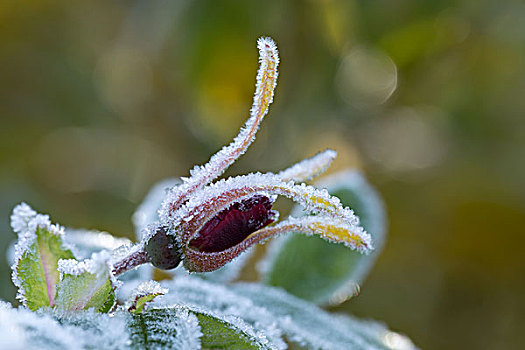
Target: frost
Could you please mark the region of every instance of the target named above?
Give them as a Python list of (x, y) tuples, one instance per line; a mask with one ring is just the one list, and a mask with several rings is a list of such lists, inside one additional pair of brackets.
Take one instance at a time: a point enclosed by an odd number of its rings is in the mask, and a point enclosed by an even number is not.
[(24, 232), (28, 230), (28, 226), (30, 221), (37, 215), (37, 212), (33, 210), (30, 206), (23, 202), (16, 206), (13, 210), (11, 217), (11, 226), (14, 232), (19, 234), (23, 234)]
[(142, 283), (137, 287), (135, 295), (136, 297), (140, 297), (151, 294), (162, 295), (168, 293), (168, 289), (167, 288), (163, 288), (158, 282), (154, 281), (147, 281)]
[[(388, 329), (372, 321), (362, 321), (346, 316), (334, 316), (307, 302), (276, 289), (260, 285), (243, 283), (243, 284), (234, 285), (232, 289), (239, 294), (249, 298), (255, 303), (265, 308), (269, 311), (281, 330), (285, 333), (288, 339), (301, 346), (313, 349), (390, 349), (391, 347), (385, 342), (383, 336)], [(414, 347), (405, 349), (413, 349)]]
[[(176, 293), (167, 294), (161, 301), (154, 301), (152, 307), (170, 307), (174, 305), (185, 305), (196, 310), (206, 310), (214, 316), (234, 324), (241, 328), (248, 324), (252, 329), (246, 328), (245, 331), (263, 342), (267, 341), (270, 348), (285, 349), (286, 345), (282, 339), (283, 335), (290, 341), (300, 346), (313, 349), (390, 349), (389, 345), (385, 341), (385, 335), (392, 333), (382, 325), (372, 321), (361, 321), (351, 317), (330, 314), (311, 304), (277, 289), (254, 284), (241, 283), (233, 285), (229, 288), (187, 276), (163, 283)], [(404, 349), (413, 349), (409, 347)]]
[(94, 253), (91, 258), (80, 262), (75, 260), (69, 259), (59, 260), (58, 269), (60, 273), (60, 280), (56, 288), (56, 296), (55, 300), (56, 306), (59, 310), (68, 311), (79, 310), (93, 308), (100, 312), (109, 312), (114, 306), (116, 297), (114, 291), (117, 282), (111, 272), (111, 268), (109, 263), (110, 255), (106, 250), (98, 253)]
[(153, 305), (168, 307), (174, 305), (186, 305), (190, 307), (212, 312), (215, 317), (221, 318), (225, 318), (232, 322), (231, 316), (244, 320), (243, 322), (258, 331), (253, 331), (260, 342), (267, 343), (270, 348), (277, 349), (283, 349), (287, 348), (281, 338), (282, 334), (271, 314), (265, 309), (248, 299), (233, 292), (224, 286), (208, 282), (195, 277), (185, 276), (164, 283), (164, 285), (174, 292), (168, 294), (161, 300), (153, 302)]
[(352, 210), (343, 207), (337, 197), (331, 196), (326, 190), (317, 188), (304, 184), (296, 184), (292, 182), (285, 182), (277, 175), (269, 173), (264, 174), (258, 173), (249, 174), (233, 177), (211, 184), (194, 194), (183, 207), (176, 212), (171, 218), (166, 212), (161, 215), (162, 222), (171, 222), (180, 223), (185, 218), (192, 215), (199, 219), (199, 213), (203, 207), (208, 208), (223, 203), (223, 207), (213, 207), (214, 211), (220, 210), (234, 201), (238, 201), (246, 197), (252, 196), (258, 193), (268, 196), (274, 194), (286, 196), (304, 206), (307, 211), (314, 213), (325, 213), (334, 217), (344, 220), (350, 224), (358, 225), (359, 221)]
[(372, 249), (371, 238), (361, 227), (347, 224), (331, 217), (323, 216), (310, 216), (298, 218), (289, 217), (288, 219), (273, 226), (259, 230), (257, 234), (271, 236), (282, 233), (295, 231), (303, 233), (307, 235), (317, 235), (325, 239), (334, 243), (342, 243), (346, 246), (364, 253), (368, 253)]
[(146, 348), (151, 350), (162, 349), (201, 349), (201, 343), (200, 339), (202, 335), (198, 320), (196, 316), (183, 307), (176, 306), (168, 309), (151, 310), (146, 313), (132, 316), (129, 323), (130, 336), (135, 348)]
[[(114, 249), (111, 255), (110, 262), (112, 272), (112, 276), (118, 277), (127, 281), (139, 279), (149, 279), (152, 277), (153, 267), (149, 264), (145, 264), (150, 261), (148, 256), (144, 249), (144, 244), (142, 242), (135, 244), (127, 244)], [(125, 271), (126, 273), (122, 276)]]
[(197, 166), (189, 172), (191, 177), (184, 180), (183, 184), (172, 189), (172, 192), (164, 202), (161, 211), (168, 215), (171, 210), (179, 207), (185, 200), (189, 194), (214, 180), (224, 172), (238, 157), (242, 155), (253, 141), (259, 125), (266, 114), (269, 106), (272, 102), (278, 74), (277, 69), (279, 62), (278, 50), (272, 39), (268, 38), (260, 38), (258, 41), (259, 57), (260, 65), (257, 76), (256, 89), (253, 104), (250, 113), (250, 117), (233, 141), (211, 157), (207, 164), (201, 166)]
[[(279, 194), (292, 198), (301, 204), (309, 211), (332, 217), (336, 225), (345, 225), (352, 234), (347, 241), (355, 243), (359, 241), (364, 244), (349, 244), (349, 246), (357, 246), (364, 251), (371, 249), (369, 236), (365, 231), (358, 227), (359, 220), (349, 208), (343, 207), (337, 197), (330, 196), (326, 190), (322, 190), (303, 184), (297, 185), (292, 182), (284, 182), (277, 175), (255, 173), (222, 180), (208, 186), (196, 192), (181, 209), (176, 212), (177, 218), (166, 218), (173, 221), (172, 226), (174, 230), (181, 233), (176, 236), (185, 254), (184, 264), (187, 269), (197, 272), (212, 271), (222, 266), (253, 244), (258, 243), (262, 239), (257, 239), (257, 232), (239, 244), (224, 251), (213, 253), (207, 253), (185, 248), (198, 230), (218, 212), (222, 210), (233, 202), (242, 200), (256, 194), (268, 196)], [(183, 221), (187, 217), (194, 217), (189, 221)], [(310, 230), (319, 234), (322, 230)], [(271, 232), (271, 227), (266, 230), (262, 232)], [(335, 239), (335, 235), (327, 238)]]
[(249, 247), (244, 253), (238, 256), (231, 261), (226, 265), (214, 271), (211, 272), (196, 274), (200, 277), (206, 280), (224, 284), (232, 281), (238, 278), (242, 271), (245, 266), (253, 256), (254, 250)]
[(277, 175), (285, 181), (292, 181), (299, 182), (308, 181), (324, 172), (330, 165), (337, 155), (337, 152), (332, 150), (327, 150), (309, 158), (305, 159), (289, 168), (282, 171)]
[(14, 261), (12, 267), (12, 281), (18, 289), (17, 298), (32, 310), (48, 306), (53, 306), (55, 294), (55, 286), (59, 276), (56, 270), (57, 261), (62, 258), (74, 258), (70, 248), (63, 242), (64, 231), (62, 227), (50, 223), (49, 216), (35, 213), (27, 204), (23, 203), (14, 208), (11, 218), (13, 228), (18, 234), (18, 239), (14, 249)]
[(154, 281), (148, 281), (140, 284), (134, 291), (126, 304), (126, 309), (135, 313), (139, 313), (143, 311), (145, 304), (152, 301), (155, 297), (163, 295), (168, 293), (168, 289), (162, 287), (158, 282)]
[(345, 170), (320, 180), (316, 185), (327, 188), (327, 190), (334, 193), (343, 190), (348, 190), (352, 191), (361, 203), (360, 208), (362, 212), (360, 215), (362, 223), (366, 226), (367, 231), (371, 233), (374, 241), (374, 252), (368, 257), (362, 258), (356, 270), (353, 271), (351, 278), (356, 280), (362, 282), (374, 264), (382, 249), (386, 240), (387, 223), (384, 205), (379, 193), (369, 184), (365, 177), (359, 171), (353, 170)]
[(75, 336), (77, 343), (77, 347), (84, 349), (97, 349), (120, 350), (130, 349), (131, 342), (127, 325), (128, 315), (122, 312), (117, 312), (111, 315), (102, 314), (92, 309), (90, 310), (84, 310), (73, 313), (68, 313), (62, 314), (59, 312), (54, 312), (55, 317), (64, 325), (66, 329), (70, 329)]
[[(375, 249), (370, 255), (362, 255), (322, 241), (316, 238), (297, 235), (289, 235), (285, 237), (280, 237), (273, 241), (268, 248), (266, 257), (260, 262), (259, 266), (265, 283), (283, 288), (290, 293), (310, 301), (321, 304), (338, 304), (357, 294), (363, 281), (373, 264), (384, 243), (386, 233), (384, 209), (380, 197), (361, 174), (356, 171), (344, 171), (320, 180), (319, 186), (325, 187), (333, 194), (338, 196), (344, 204), (353, 207), (359, 215), (361, 223), (372, 237)], [(292, 212), (300, 215), (300, 208), (296, 207)], [(312, 220), (310, 216), (301, 220)]]
[(110, 257), (110, 253), (106, 251), (102, 251), (97, 253), (93, 253), (90, 259), (82, 260), (84, 261), (78, 261), (74, 259), (62, 259), (58, 261), (58, 271), (62, 274), (67, 274), (73, 276), (78, 276), (84, 273), (94, 274), (98, 275), (107, 273), (108, 269), (108, 264)]
[(104, 349), (119, 350), (129, 349), (130, 344), (123, 315), (118, 315), (111, 317), (93, 312), (79, 312), (71, 318), (63, 318), (58, 321), (49, 314), (31, 312), (22, 308), (15, 309), (2, 305), (0, 309), (0, 348), (12, 350), (25, 349), (59, 350), (82, 349)]

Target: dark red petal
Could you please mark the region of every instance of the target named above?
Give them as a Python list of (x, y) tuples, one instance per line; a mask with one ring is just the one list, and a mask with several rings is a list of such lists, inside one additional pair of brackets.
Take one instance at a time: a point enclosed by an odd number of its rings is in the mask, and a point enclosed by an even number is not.
[(274, 221), (274, 212), (271, 210), (272, 204), (268, 197), (260, 195), (255, 196), (233, 204), (228, 208), (220, 212), (213, 218), (205, 224), (199, 232), (199, 236), (191, 241), (190, 245), (204, 252), (218, 252), (229, 248), (241, 242), (252, 233), (269, 224)]

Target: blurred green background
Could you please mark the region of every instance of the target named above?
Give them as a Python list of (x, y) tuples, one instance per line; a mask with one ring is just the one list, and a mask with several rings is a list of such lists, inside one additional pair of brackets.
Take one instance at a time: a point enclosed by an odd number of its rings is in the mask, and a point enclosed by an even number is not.
[[(350, 166), (362, 169), (386, 200), (390, 224), (388, 244), (358, 296), (336, 310), (385, 321), (392, 329), (405, 333), (424, 349), (513, 349), (525, 345), (525, 161), (525, 5), (523, 1), (476, 0), (286, 1), (54, 1), (1, 1), (0, 10), (0, 246), (3, 251), (15, 237), (8, 226), (11, 208), (23, 200), (66, 226), (96, 228), (132, 238), (131, 214), (152, 184), (165, 177), (186, 175), (193, 164), (200, 164), (236, 134), (250, 108), (257, 65), (256, 39), (263, 34), (276, 39), (282, 60), (275, 101), (254, 145), (227, 174), (277, 170), (329, 146), (340, 152), (331, 172)], [(15, 292), (8, 278), (10, 271), (6, 259), (1, 265), (0, 297), (13, 301)]]

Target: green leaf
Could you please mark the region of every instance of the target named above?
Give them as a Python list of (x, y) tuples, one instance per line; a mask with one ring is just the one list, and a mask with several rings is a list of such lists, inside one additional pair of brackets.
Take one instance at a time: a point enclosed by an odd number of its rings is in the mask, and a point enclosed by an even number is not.
[(44, 307), (53, 306), (55, 302), (56, 286), (59, 279), (59, 274), (57, 270), (58, 259), (69, 259), (74, 258), (73, 253), (63, 244), (63, 230), (60, 226), (52, 225), (47, 215), (36, 214), (27, 204), (23, 203), (14, 209), (11, 219), (13, 229), (19, 236), (15, 249), (15, 257), (13, 267), (13, 282), (18, 288), (18, 299), (32, 311)]
[(62, 276), (57, 286), (57, 290), (55, 303), (57, 308), (61, 310), (68, 311), (87, 309), (93, 308), (99, 312), (106, 313), (110, 311), (114, 305), (116, 300), (113, 283), (111, 279), (109, 267), (106, 262), (107, 260), (106, 251), (99, 254), (94, 254), (92, 259), (79, 262), (75, 260), (60, 260), (58, 268)]
[(381, 324), (373, 321), (363, 321), (349, 316), (333, 315), (310, 303), (274, 288), (258, 284), (241, 283), (232, 286), (233, 291), (251, 300), (254, 304), (264, 308), (272, 315), (272, 319), (286, 336), (288, 341), (303, 348), (312, 349), (390, 349), (394, 346), (390, 343), (394, 338), (396, 343), (404, 345), (400, 348), (408, 350), (416, 348), (412, 342), (405, 336), (391, 331)]
[(255, 335), (247, 333), (241, 326), (250, 327), (234, 317), (229, 320), (219, 318), (208, 312), (190, 307), (177, 305), (170, 307), (149, 309), (148, 311), (138, 314), (133, 314), (129, 324), (131, 339), (135, 349), (198, 349), (205, 348), (210, 349), (214, 348), (221, 349), (263, 349), (267, 348)]
[(355, 171), (345, 171), (334, 175), (319, 183), (319, 187), (326, 187), (331, 194), (337, 196), (345, 206), (351, 207), (360, 218), (362, 226), (371, 234), (375, 251), (368, 255), (364, 255), (348, 249), (342, 245), (331, 243), (314, 236), (290, 235), (280, 238), (273, 242), (265, 262), (263, 280), (266, 284), (283, 288), (290, 293), (310, 301), (321, 304), (336, 304), (342, 302), (355, 294), (372, 266), (384, 243), (386, 233), (385, 224), (385, 215), (382, 203), (378, 195), (361, 174)]
[(194, 312), (198, 319), (203, 334), (201, 338), (201, 343), (204, 348), (217, 349), (263, 349), (267, 348), (254, 337), (247, 334), (239, 327), (222, 319), (202, 313)]

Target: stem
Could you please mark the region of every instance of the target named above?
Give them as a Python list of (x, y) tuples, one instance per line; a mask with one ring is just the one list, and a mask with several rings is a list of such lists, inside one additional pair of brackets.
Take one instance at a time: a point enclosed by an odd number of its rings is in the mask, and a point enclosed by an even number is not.
[(115, 277), (123, 273), (141, 265), (145, 263), (149, 262), (149, 257), (144, 249), (140, 249), (133, 252), (129, 255), (124, 258), (113, 265), (113, 269), (112, 272)]

